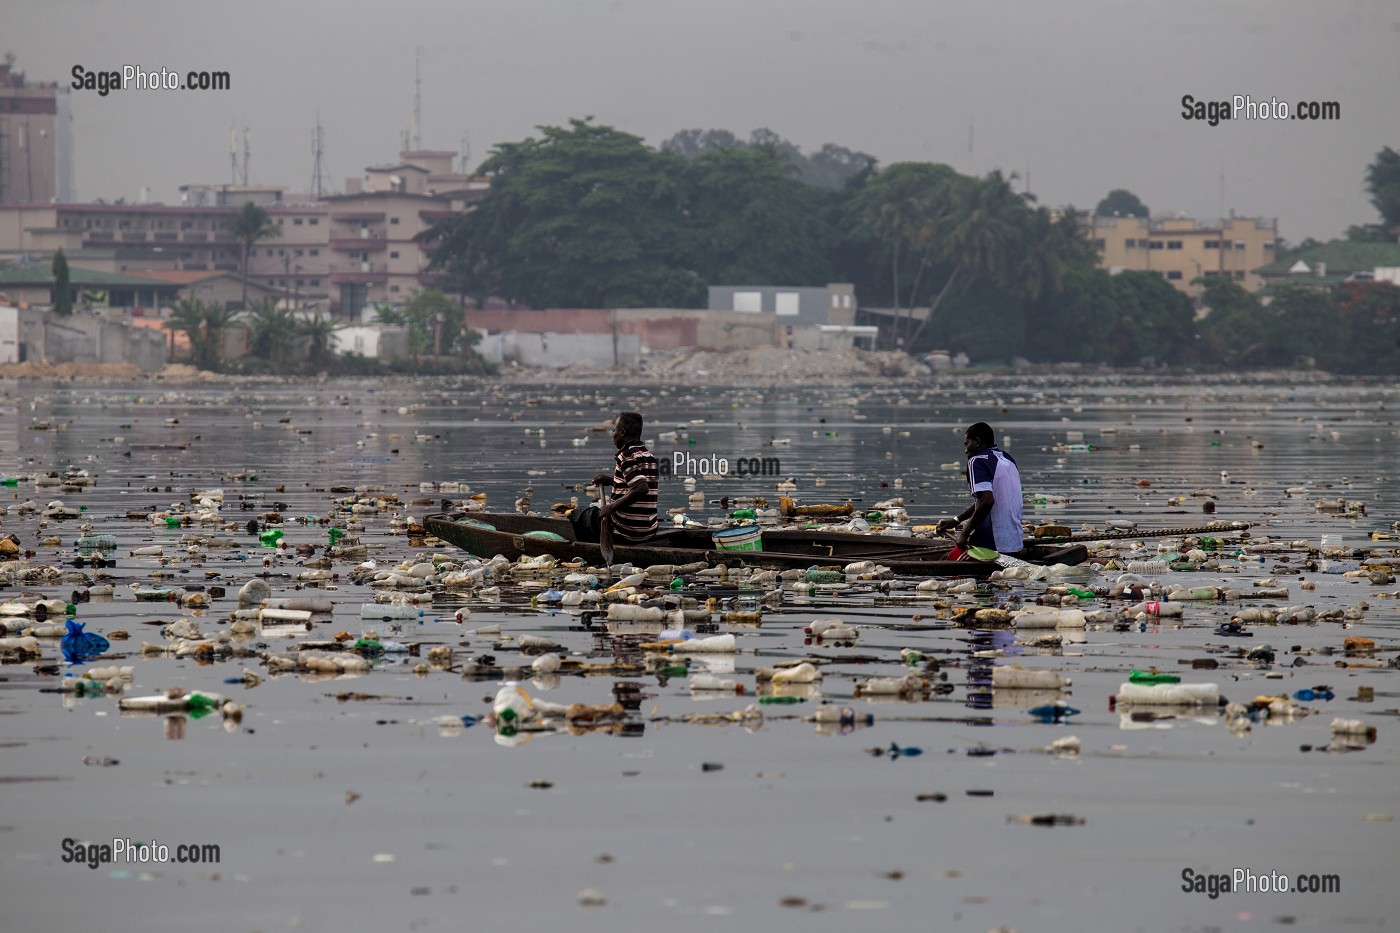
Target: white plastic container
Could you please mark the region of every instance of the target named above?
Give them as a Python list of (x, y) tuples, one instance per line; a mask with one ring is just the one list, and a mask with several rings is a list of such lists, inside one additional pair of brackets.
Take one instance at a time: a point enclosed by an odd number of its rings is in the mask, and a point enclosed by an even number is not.
[(608, 606), (608, 621), (656, 622), (663, 622), (665, 614), (660, 607), (645, 607), (624, 603), (613, 603)]
[(1028, 669), (1014, 665), (994, 667), (992, 671), (992, 687), (1002, 689), (1030, 689), (1059, 690), (1070, 682), (1055, 671)]
[[(362, 605), (360, 611), (361, 620), (394, 620), (417, 619), (424, 616), (424, 610), (411, 606), (405, 605), (372, 603)], [(306, 613), (308, 619), (311, 613)]]
[(1117, 695), (1117, 702), (1120, 706), (1143, 705), (1217, 705), (1220, 697), (1218, 684), (1212, 683), (1139, 684), (1127, 682), (1120, 685)]
[(678, 653), (734, 653), (738, 651), (735, 637), (732, 633), (705, 638), (688, 640), (672, 646), (672, 651)]
[(1059, 609), (1048, 607), (1038, 607), (1033, 609), (1022, 610), (1013, 620), (1014, 627), (1018, 629), (1053, 628), (1085, 628), (1086, 620), (1082, 609)]

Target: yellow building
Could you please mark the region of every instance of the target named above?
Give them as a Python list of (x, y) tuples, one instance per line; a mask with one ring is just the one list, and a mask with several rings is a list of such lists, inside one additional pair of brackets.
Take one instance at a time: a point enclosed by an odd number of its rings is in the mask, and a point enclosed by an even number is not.
[(1203, 226), (1190, 218), (1166, 218), (1146, 219), (1129, 216), (1094, 216), (1090, 238), (1100, 250), (1100, 267), (1112, 273), (1125, 270), (1144, 271), (1159, 274), (1176, 288), (1193, 297), (1199, 297), (1203, 289), (1192, 281), (1224, 275), (1251, 292), (1258, 291), (1264, 280), (1252, 271), (1275, 261), (1278, 237), (1276, 220), (1231, 217), (1214, 226)]

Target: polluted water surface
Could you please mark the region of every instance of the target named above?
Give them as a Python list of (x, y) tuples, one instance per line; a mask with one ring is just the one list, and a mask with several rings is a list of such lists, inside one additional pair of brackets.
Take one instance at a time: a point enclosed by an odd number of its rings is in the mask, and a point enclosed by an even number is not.
[[(1051, 378), (823, 389), (513, 386), (449, 380), (222, 384), (25, 383), (0, 390), (0, 670), (1, 898), (5, 929), (69, 929), (139, 917), (141, 929), (644, 929), (807, 929), (824, 919), (928, 929), (1377, 929), (1400, 910), (1386, 871), (1397, 849), (1396, 731), (1400, 699), (1400, 543), (1395, 386)], [(432, 514), (479, 522), (589, 501), (584, 484), (614, 458), (605, 422), (620, 409), (644, 413), (646, 438), (662, 462), (745, 463), (745, 469), (662, 477), (660, 517), (668, 526), (781, 528), (784, 508), (826, 506), (796, 520), (814, 528), (876, 531), (935, 549), (927, 528), (967, 504), (960, 433), (986, 420), (1022, 469), (1026, 523), (1085, 545), (1084, 561), (1054, 568), (1006, 564), (978, 577), (894, 574), (874, 555), (784, 568), (595, 561), (469, 553), (426, 533)], [(1319, 878), (1320, 893), (1208, 890), (1234, 869)]]

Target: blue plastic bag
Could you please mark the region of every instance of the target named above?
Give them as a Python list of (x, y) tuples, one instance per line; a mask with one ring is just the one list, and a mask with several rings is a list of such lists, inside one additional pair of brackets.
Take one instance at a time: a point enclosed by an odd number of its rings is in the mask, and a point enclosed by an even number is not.
[(64, 657), (71, 663), (82, 663), (97, 657), (107, 651), (110, 646), (109, 641), (101, 635), (83, 632), (84, 624), (70, 619), (66, 621), (67, 633), (61, 640), (61, 647)]

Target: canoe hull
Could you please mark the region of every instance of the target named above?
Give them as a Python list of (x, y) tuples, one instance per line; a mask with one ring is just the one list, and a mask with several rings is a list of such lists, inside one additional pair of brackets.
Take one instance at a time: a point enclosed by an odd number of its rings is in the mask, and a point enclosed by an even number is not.
[[(614, 543), (613, 562), (645, 566), (660, 564), (684, 565), (697, 562), (778, 569), (803, 569), (816, 565), (841, 565), (860, 560), (873, 560), (899, 574), (931, 576), (986, 576), (1000, 568), (992, 562), (946, 560), (946, 544), (925, 545), (917, 538), (764, 528), (763, 551), (716, 550), (709, 541), (709, 529), (663, 532), (656, 540), (642, 544)], [(499, 554), (513, 561), (523, 556), (550, 555), (561, 561), (581, 559), (592, 566), (605, 566), (599, 544), (573, 540), (572, 525), (561, 519), (500, 513), (480, 513), (460, 518), (432, 514), (423, 522), (427, 533), (483, 559)], [(1087, 559), (1087, 550), (1082, 546), (1032, 551), (1021, 557), (1032, 562), (1076, 564)], [(528, 536), (531, 531), (550, 531), (566, 540), (557, 540)]]

